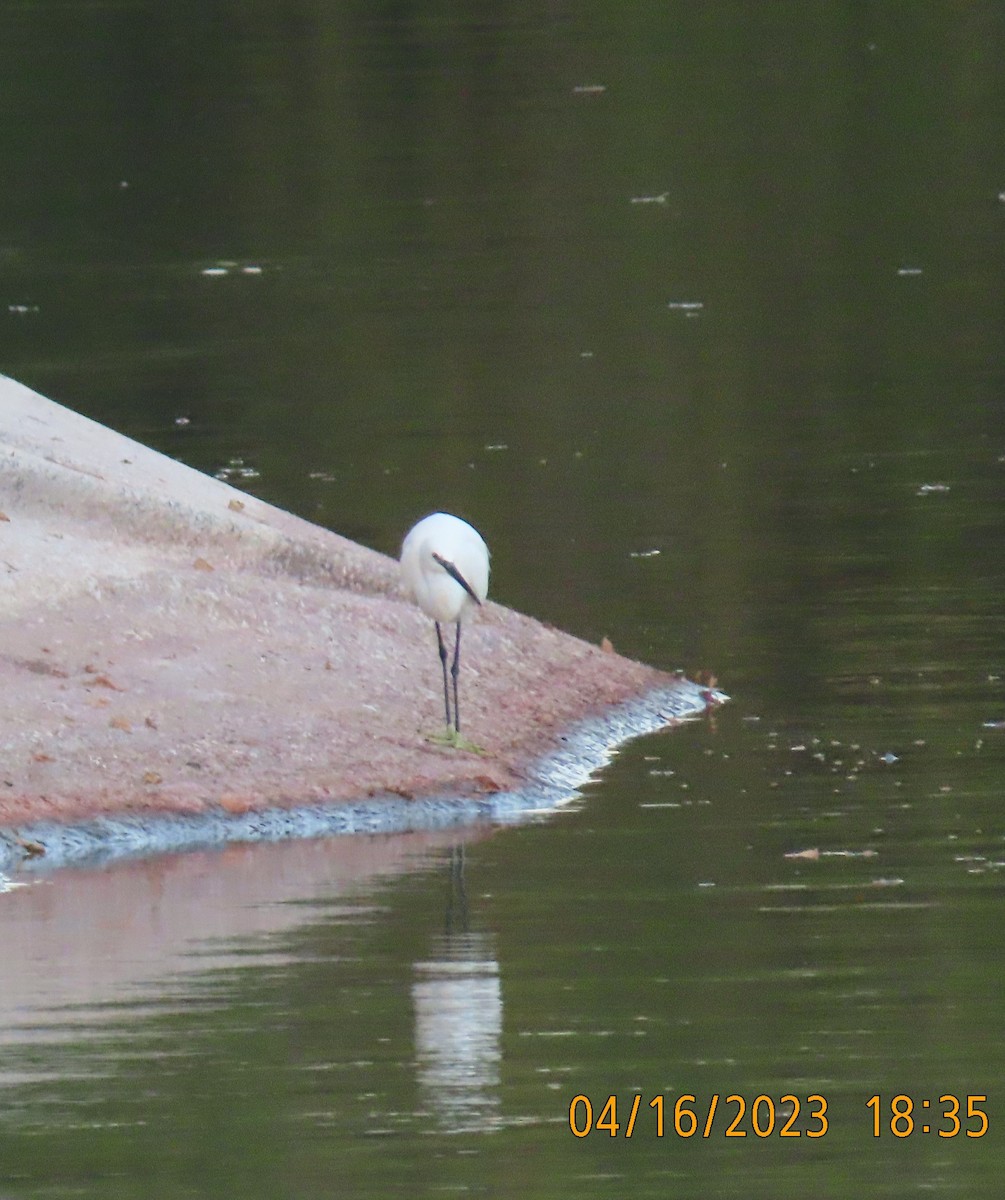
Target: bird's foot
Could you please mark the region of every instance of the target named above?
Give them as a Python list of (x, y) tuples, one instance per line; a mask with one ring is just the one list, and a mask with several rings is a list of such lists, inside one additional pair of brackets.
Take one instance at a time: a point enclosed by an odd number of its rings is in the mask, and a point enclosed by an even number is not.
[(430, 743), (484, 756), (486, 751), (481, 747), (465, 738), (453, 725), (449, 725), (441, 732), (426, 735), (426, 740)]

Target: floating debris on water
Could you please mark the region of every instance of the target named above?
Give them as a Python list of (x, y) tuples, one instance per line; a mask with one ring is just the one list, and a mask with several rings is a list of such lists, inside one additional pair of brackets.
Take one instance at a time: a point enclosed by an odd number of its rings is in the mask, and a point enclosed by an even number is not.
[(586, 85), (575, 85), (572, 89), (572, 94), (583, 95), (596, 95), (603, 94), (607, 90), (606, 85), (600, 84), (590, 84)]
[(261, 276), (264, 272), (264, 268), (256, 263), (248, 263), (242, 264), (235, 260), (219, 260), (213, 264), (200, 269), (200, 274), (205, 277), (221, 277), (229, 275), (232, 271), (236, 271), (243, 275), (252, 276)]
[(18, 316), (39, 314), (40, 309), (37, 304), (29, 304), (16, 303), (7, 305), (7, 310), (9, 314)]
[(915, 494), (919, 496), (935, 494), (942, 494), (947, 493), (951, 490), (949, 485), (939, 482), (935, 483), (920, 485)]
[(258, 478), (260, 477), (260, 473), (257, 469), (246, 464), (243, 458), (231, 458), (226, 465), (215, 472), (214, 477), (219, 480), (226, 482)]
[(897, 273), (898, 277), (917, 277), (923, 275), (923, 269), (915, 266), (905, 266), (898, 268)]
[(696, 301), (669, 301), (667, 305), (668, 310), (680, 313), (686, 317), (695, 317), (701, 314), (704, 309), (704, 302)]
[(657, 547), (642, 551), (633, 551), (628, 554), (630, 558), (640, 559), (656, 557), (660, 555), (661, 551)]
[(786, 852), (783, 857), (790, 860), (817, 861), (822, 858), (872, 858), (877, 857), (877, 851), (873, 849), (855, 850), (840, 849), (836, 850), (820, 850), (817, 846), (796, 851)]
[(664, 205), (668, 202), (669, 192), (663, 192), (663, 193), (651, 195), (639, 195), (630, 198), (630, 203), (638, 205), (657, 204)]
[(879, 756), (879, 761), (883, 762), (884, 764), (891, 765), (899, 761), (899, 757), (888, 750), (887, 752)]

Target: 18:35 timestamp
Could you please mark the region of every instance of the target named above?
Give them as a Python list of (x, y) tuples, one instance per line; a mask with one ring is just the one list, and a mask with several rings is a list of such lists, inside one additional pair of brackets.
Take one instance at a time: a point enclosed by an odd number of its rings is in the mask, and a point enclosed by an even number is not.
[[(989, 1129), (988, 1117), (983, 1107), (987, 1100), (986, 1095), (969, 1095), (960, 1098), (952, 1094), (941, 1095), (936, 1102), (926, 1098), (917, 1100), (905, 1094), (897, 1094), (887, 1098), (886, 1103), (878, 1093), (866, 1100), (866, 1107), (872, 1110), (873, 1118), (872, 1135), (877, 1138), (889, 1133), (898, 1138), (906, 1138), (918, 1133), (925, 1134), (935, 1133), (942, 1138), (953, 1138), (964, 1132), (967, 1138), (982, 1138)], [(962, 1105), (965, 1099), (967, 1106), (964, 1114)]]
[[(697, 1136), (701, 1141), (716, 1135), (728, 1138), (821, 1138), (832, 1128), (827, 1097), (817, 1093), (802, 1097), (789, 1093), (777, 1098), (762, 1093), (751, 1099), (739, 1094), (712, 1094), (703, 1098), (691, 1093), (682, 1094), (672, 1103), (659, 1093), (645, 1105), (639, 1092), (626, 1101), (612, 1093), (595, 1104), (585, 1093), (574, 1096), (569, 1105), (569, 1128), (575, 1137), (584, 1138), (595, 1132), (630, 1138), (636, 1133), (653, 1134), (661, 1140), (667, 1132), (685, 1140)], [(872, 1137), (893, 1136), (900, 1139), (927, 1134), (947, 1140), (962, 1135), (972, 1140), (982, 1138), (990, 1130), (985, 1095), (942, 1094), (937, 1099), (917, 1098), (901, 1093), (882, 1095), (876, 1092), (863, 1103), (872, 1114)]]

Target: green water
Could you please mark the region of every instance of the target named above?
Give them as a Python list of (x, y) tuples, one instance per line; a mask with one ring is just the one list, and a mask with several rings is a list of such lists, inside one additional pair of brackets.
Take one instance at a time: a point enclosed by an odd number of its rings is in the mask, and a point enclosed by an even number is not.
[[(6, 955), (0, 994), (0, 1191), (13, 1197), (221, 1196), (998, 1196), (1003, 1166), (1003, 792), (1005, 788), (1005, 303), (1003, 299), (1005, 17), (997, 4), (575, 3), (531, 4), (0, 4), (0, 67), (8, 116), (0, 125), (0, 369), (61, 402), (353, 538), (393, 553), (414, 518), (441, 506), (475, 521), (492, 547), (494, 598), (658, 666), (713, 671), (734, 701), (709, 720), (628, 746), (560, 816), (466, 842), (406, 838), (238, 851), (63, 874), (0, 896)], [(766, 1137), (725, 1138), (730, 1094), (801, 1100), (800, 1138)], [(619, 1098), (620, 1132), (572, 1136), (568, 1108), (576, 1095)], [(986, 1096), (987, 1135), (938, 1138), (944, 1096)], [(702, 1116), (721, 1097), (709, 1138), (672, 1132), (673, 1103), (690, 1092)], [(912, 1097), (916, 1132), (891, 1135), (889, 1099)], [(826, 1133), (809, 1139), (813, 1093), (828, 1100)], [(665, 1136), (655, 1135), (655, 1097), (665, 1096)], [(632, 1138), (625, 1136), (633, 1095), (643, 1096)]]

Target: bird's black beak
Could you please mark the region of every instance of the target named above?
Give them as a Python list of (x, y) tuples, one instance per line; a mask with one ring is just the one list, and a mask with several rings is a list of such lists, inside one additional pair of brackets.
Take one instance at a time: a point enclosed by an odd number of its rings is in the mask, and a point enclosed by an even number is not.
[(482, 602), (454, 564), (433, 551), (432, 557), (467, 593), (479, 606)]

